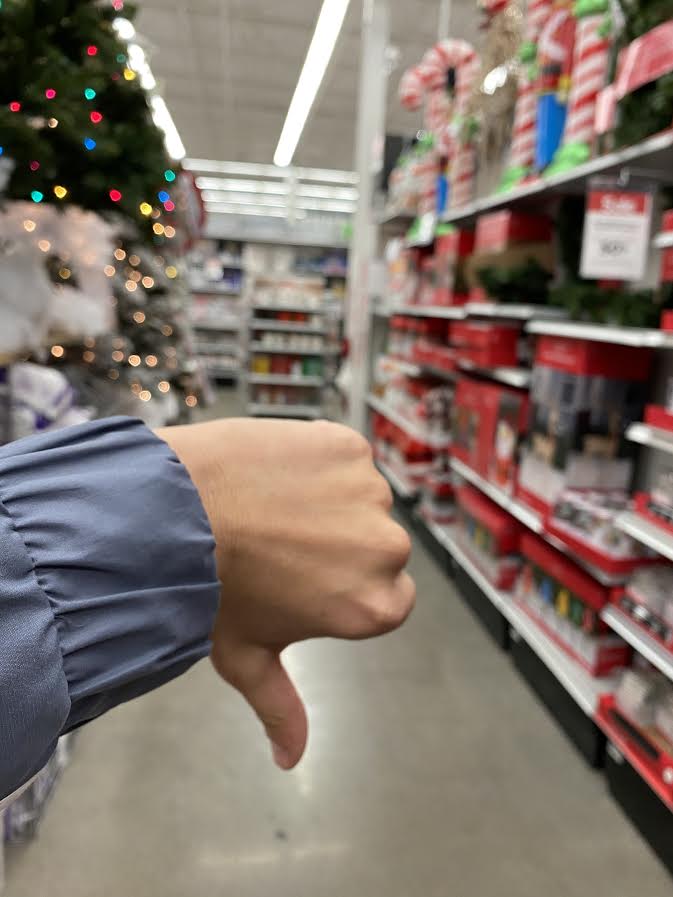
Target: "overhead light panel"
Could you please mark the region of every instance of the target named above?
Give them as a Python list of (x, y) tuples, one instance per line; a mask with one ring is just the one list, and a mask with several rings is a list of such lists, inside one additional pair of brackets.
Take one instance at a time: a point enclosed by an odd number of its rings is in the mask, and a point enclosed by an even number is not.
[(164, 133), (165, 144), (167, 152), (175, 160), (181, 160), (186, 155), (186, 151), (168, 108), (163, 98), (157, 94), (150, 97), (150, 105), (154, 122)]
[(343, 170), (300, 167), (293, 167), (281, 169), (274, 165), (258, 163), (251, 163), (192, 158), (188, 158), (183, 161), (183, 168), (195, 172), (209, 174), (236, 175), (252, 178), (256, 177), (280, 180), (285, 180), (289, 177), (294, 177), (299, 181), (313, 181), (338, 184), (357, 185), (359, 179), (357, 173)]
[(130, 41), (135, 37), (136, 31), (134, 26), (131, 21), (123, 17), (117, 17), (113, 20), (112, 25), (119, 39), (125, 41)]
[[(242, 215), (248, 215), (260, 217), (288, 218), (288, 211), (275, 208), (262, 206), (264, 205), (252, 206), (248, 206), (225, 202), (221, 203), (206, 203), (205, 206), (207, 214)], [(307, 213), (300, 210), (296, 212), (294, 217), (298, 219), (303, 219), (307, 217)]]
[(274, 163), (280, 167), (286, 167), (290, 165), (317, 94), (329, 63), (349, 5), (349, 0), (324, 0), (316, 25), (315, 31), (302, 68), (274, 156)]

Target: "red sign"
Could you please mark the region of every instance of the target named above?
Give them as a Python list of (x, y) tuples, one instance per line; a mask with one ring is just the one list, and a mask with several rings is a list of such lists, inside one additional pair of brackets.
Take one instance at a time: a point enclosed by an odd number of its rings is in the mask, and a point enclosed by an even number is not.
[(616, 99), (621, 99), (627, 94), (673, 70), (673, 19), (653, 29), (631, 43), (621, 51), (618, 61), (618, 72), (615, 84)]

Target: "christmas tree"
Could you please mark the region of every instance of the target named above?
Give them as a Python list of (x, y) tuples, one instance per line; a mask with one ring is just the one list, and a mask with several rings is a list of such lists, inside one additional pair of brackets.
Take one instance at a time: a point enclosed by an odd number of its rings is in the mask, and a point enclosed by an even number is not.
[[(49, 243), (41, 232), (48, 202), (63, 210), (74, 205), (106, 217), (117, 233), (104, 266), (117, 327), (92, 330), (82, 321), (80, 341), (67, 339), (52, 346), (51, 363), (64, 365), (85, 399), (106, 412), (147, 412), (154, 423), (150, 401), (156, 406), (176, 397), (174, 419), (196, 405), (197, 374), (185, 312), (187, 296), (181, 289), (173, 246), (176, 235), (177, 174), (165, 151), (163, 132), (153, 123), (145, 75), (129, 47), (118, 37), (115, 19), (121, 14), (130, 21), (135, 10), (119, 0), (0, 0), (0, 153), (11, 171), (3, 192), (9, 199), (20, 200), (21, 218), (34, 218), (26, 238), (42, 248)], [(79, 287), (82, 258), (71, 252), (61, 255), (51, 249), (39, 258), (58, 298)], [(26, 202), (35, 212), (23, 214)]]

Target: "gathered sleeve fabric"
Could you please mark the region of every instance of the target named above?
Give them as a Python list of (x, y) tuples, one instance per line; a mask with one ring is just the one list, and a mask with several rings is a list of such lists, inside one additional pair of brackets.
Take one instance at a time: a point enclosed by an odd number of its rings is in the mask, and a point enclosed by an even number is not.
[(46, 763), (59, 736), (100, 714), (175, 677), (208, 653), (219, 593), (213, 539), (208, 519), (189, 474), (169, 447), (137, 419), (117, 417), (30, 437), (0, 447), (0, 799), (22, 785)]

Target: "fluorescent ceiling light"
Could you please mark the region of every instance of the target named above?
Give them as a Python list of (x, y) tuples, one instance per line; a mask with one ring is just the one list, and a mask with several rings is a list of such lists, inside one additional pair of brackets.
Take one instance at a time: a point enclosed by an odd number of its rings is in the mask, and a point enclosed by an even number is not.
[(278, 180), (286, 180), (289, 176), (301, 181), (316, 181), (326, 183), (356, 185), (359, 179), (356, 172), (331, 169), (308, 168), (302, 167), (279, 168), (275, 165), (227, 161), (222, 161), (193, 158), (183, 160), (183, 168), (191, 171), (210, 174), (239, 175), (250, 177), (260, 177)]
[[(249, 215), (263, 217), (288, 218), (288, 211), (275, 208), (266, 208), (263, 206), (244, 206), (231, 203), (206, 203), (205, 205), (207, 214), (240, 215)], [(299, 211), (294, 215), (298, 219), (305, 219), (308, 214), (304, 211)]]
[(344, 201), (314, 199), (298, 197), (293, 204), (292, 197), (286, 196), (269, 195), (256, 197), (250, 194), (231, 192), (226, 193), (206, 190), (202, 192), (203, 203), (225, 203), (237, 205), (254, 206), (264, 205), (268, 207), (283, 208), (289, 211), (292, 208), (313, 211), (320, 211), (353, 214), (357, 204)]
[[(239, 179), (230, 178), (196, 177), (196, 184), (199, 189), (204, 191), (237, 192), (250, 193), (262, 195), (291, 195), (293, 191), (292, 183), (285, 182)], [(350, 187), (335, 187), (327, 185), (305, 184), (300, 183), (294, 188), (295, 196), (300, 197), (308, 197), (356, 202), (358, 198), (358, 189)]]
[(180, 160), (186, 155), (186, 151), (168, 108), (163, 98), (157, 94), (150, 97), (150, 105), (154, 122), (164, 133), (166, 149), (169, 155), (175, 160)]
[(129, 43), (127, 48), (128, 52), (128, 63), (130, 68), (138, 74), (141, 86), (147, 91), (151, 91), (155, 89), (157, 84), (146, 58), (144, 51), (140, 45), (136, 43)]
[(482, 91), (488, 95), (492, 95), (507, 82), (508, 74), (508, 69), (506, 65), (501, 65), (488, 72), (483, 81), (482, 87)]
[(289, 166), (291, 162), (309, 114), (329, 63), (349, 5), (349, 0), (324, 0), (318, 19), (313, 37), (291, 102), (274, 157), (274, 163), (281, 167)]
[(123, 17), (117, 17), (113, 20), (112, 25), (117, 35), (121, 40), (126, 41), (132, 40), (135, 36), (136, 32), (135, 28), (131, 21)]

